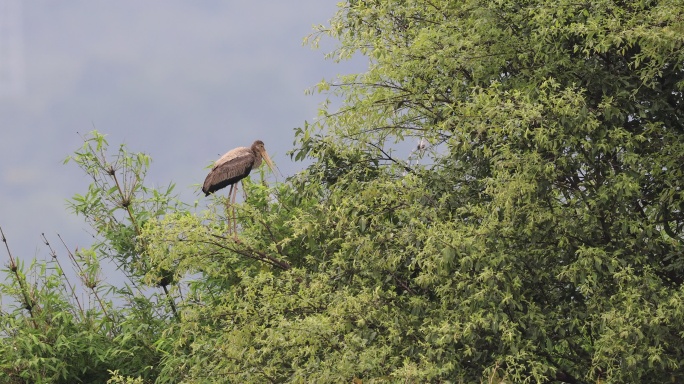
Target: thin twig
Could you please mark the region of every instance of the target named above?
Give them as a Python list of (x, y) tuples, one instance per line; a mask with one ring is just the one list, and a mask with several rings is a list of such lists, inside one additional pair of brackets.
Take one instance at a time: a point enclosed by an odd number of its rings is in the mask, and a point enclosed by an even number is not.
[[(248, 247), (245, 249), (238, 249), (233, 247), (229, 247), (224, 244), (213, 242), (207, 241), (207, 243), (212, 244), (231, 251), (251, 259), (259, 261), (265, 262), (271, 265), (279, 268), (283, 270), (287, 270), (291, 269), (290, 264), (285, 261), (278, 259), (263, 252), (257, 251)], [(212, 236), (222, 240), (229, 240), (229, 238), (220, 235), (212, 234)]]
[(385, 156), (386, 156), (385, 160), (388, 160), (402, 167), (406, 171), (411, 173), (415, 173), (415, 171), (410, 167), (401, 161), (393, 158), (392, 156), (387, 153), (380, 147), (373, 143), (368, 142), (369, 145), (377, 149)]
[(72, 262), (76, 265), (79, 270), (79, 273), (85, 286), (91, 290), (96, 298), (106, 317), (111, 321), (113, 321), (109, 315), (105, 306), (96, 289), (95, 290), (96, 286), (86, 281), (86, 277), (84, 272), (76, 260), (73, 254), (68, 247), (65, 242), (62, 238), (60, 234), (56, 234), (67, 251)]
[(38, 328), (35, 318), (33, 310), (36, 304), (30, 297), (26, 283), (24, 279), (20, 274), (18, 270), (18, 266), (16, 261), (12, 254), (10, 249), (8, 243), (1, 226), (0, 227), (0, 234), (2, 241), (5, 245), (7, 252), (10, 258), (10, 270), (14, 273), (21, 290), (24, 301), (24, 308), (28, 310), (33, 324), (36, 329)]
[(84, 309), (79, 300), (75, 292), (75, 289), (64, 272), (64, 269), (61, 264), (54, 249), (51, 246), (44, 233), (40, 233), (43, 239), (44, 244), (48, 247), (50, 255), (52, 256), (52, 258), (56, 263), (63, 278), (64, 283), (67, 285), (70, 291), (71, 295), (75, 300), (80, 311), (82, 319), (85, 319)]

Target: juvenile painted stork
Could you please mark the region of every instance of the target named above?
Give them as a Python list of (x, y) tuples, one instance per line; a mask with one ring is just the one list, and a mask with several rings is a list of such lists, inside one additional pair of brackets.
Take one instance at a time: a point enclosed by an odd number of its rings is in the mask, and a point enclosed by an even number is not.
[(229, 185), (231, 186), (230, 195), (235, 187), (234, 184), (248, 176), (253, 169), (258, 168), (261, 164), (263, 159), (273, 173), (273, 164), (265, 149), (264, 144), (261, 140), (256, 140), (250, 148), (244, 147), (239, 147), (231, 150), (218, 159), (214, 164), (212, 169), (205, 179), (202, 189), (206, 196)]

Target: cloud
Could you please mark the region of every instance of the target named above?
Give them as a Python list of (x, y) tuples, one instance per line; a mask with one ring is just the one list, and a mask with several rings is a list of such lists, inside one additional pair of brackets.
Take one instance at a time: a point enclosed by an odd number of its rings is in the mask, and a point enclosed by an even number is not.
[(41, 180), (45, 179), (40, 168), (34, 165), (27, 166), (14, 166), (4, 169), (2, 173), (2, 182), (4, 186), (3, 188), (22, 188), (31, 187), (40, 184)]

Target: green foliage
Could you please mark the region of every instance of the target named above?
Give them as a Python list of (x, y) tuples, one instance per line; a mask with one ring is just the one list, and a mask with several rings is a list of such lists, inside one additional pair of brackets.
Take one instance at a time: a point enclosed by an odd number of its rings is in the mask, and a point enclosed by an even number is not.
[[(66, 161), (75, 161), (93, 181), (85, 195), (75, 195), (68, 205), (76, 214), (83, 215), (96, 233), (97, 239), (92, 248), (66, 252), (70, 264), (75, 267), (80, 282), (72, 283), (63, 271), (61, 257), (43, 237), (52, 257), (49, 262), (35, 262), (27, 268), (21, 260), (14, 258), (3, 234), (10, 260), (6, 282), (0, 285), (0, 292), (8, 301), (10, 311), (0, 313), (0, 383), (105, 383), (112, 375), (110, 371), (116, 369), (124, 375), (138, 377), (142, 380), (154, 380), (160, 375), (158, 366), (162, 353), (158, 346), (175, 310), (174, 296), (165, 289), (171, 282), (161, 285), (158, 278), (150, 280), (150, 286), (163, 286), (166, 295), (159, 296), (143, 285), (153, 269), (145, 259), (146, 245), (139, 237), (143, 227), (151, 219), (162, 217), (168, 212), (181, 213), (184, 208), (172, 195), (173, 185), (161, 192), (144, 186), (144, 179), (150, 160), (145, 154), (131, 154), (122, 145), (114, 155), (108, 155), (108, 144), (103, 135), (93, 132), (84, 139), (84, 146)], [(108, 286), (103, 280), (104, 270), (121, 269), (129, 278), (123, 287)]]
[(68, 204), (69, 208), (77, 215), (82, 215), (101, 238), (94, 246), (101, 254), (114, 262), (117, 266), (128, 274), (139, 276), (147, 272), (147, 267), (141, 256), (146, 245), (139, 242), (139, 236), (142, 228), (148, 220), (162, 216), (168, 212), (183, 210), (182, 205), (173, 196), (174, 185), (170, 184), (165, 190), (161, 191), (145, 186), (144, 181), (151, 160), (149, 156), (142, 153), (129, 153), (125, 145), (120, 145), (115, 154), (108, 155), (108, 143), (103, 134), (93, 131), (90, 136), (85, 138), (82, 148), (66, 159), (65, 163), (74, 162), (93, 180), (85, 195), (76, 194)]
[[(188, 274), (202, 275), (192, 286), (193, 305), (186, 306), (180, 333), (193, 336), (167, 361), (189, 364), (178, 380), (201, 381), (224, 376), (236, 381), (298, 381), (337, 382), (355, 379), (394, 381), (664, 382), (682, 380), (682, 257), (684, 227), (681, 160), (684, 149), (682, 2), (585, 3), (537, 1), (385, 1), (346, 2), (325, 32), (342, 42), (332, 57), (342, 60), (359, 51), (369, 57), (369, 71), (319, 84), (318, 90), (343, 97), (345, 104), (337, 113), (322, 109), (320, 119), (299, 129), (293, 159), (313, 158), (314, 162), (305, 172), (268, 191), (252, 184), (247, 202), (239, 208), (240, 238), (235, 242), (217, 217), (166, 219), (144, 236), (163, 245), (149, 256), (161, 260), (169, 251)], [(422, 138), (432, 144), (419, 165), (410, 164), (394, 144)]]
[[(684, 157), (684, 2), (672, 0), (627, 2), (516, 1), (349, 0), (321, 32), (340, 40), (340, 47), (330, 56), (340, 61), (360, 52), (370, 60), (367, 72), (320, 83), (317, 89), (345, 100), (341, 110), (332, 112), (325, 103), (317, 120), (296, 130), (295, 160), (311, 159), (312, 165), (283, 184), (266, 185), (245, 179), (246, 201), (232, 206), (216, 195), (206, 212), (194, 213), (172, 198), (171, 189), (159, 193), (143, 186), (148, 157), (121, 150), (107, 162), (105, 139), (95, 132), (73, 158), (95, 181), (86, 195), (74, 197), (71, 208), (86, 218), (98, 234), (98, 244), (82, 255), (96, 277), (98, 258), (112, 260), (128, 274), (132, 287), (118, 293), (127, 299), (125, 309), (102, 303), (91, 320), (46, 287), (58, 287), (58, 278), (29, 285), (22, 268), (9, 268), (10, 282), (2, 287), (20, 304), (12, 316), (3, 316), (5, 334), (0, 347), (10, 355), (0, 367), (14, 382), (84, 378), (75, 373), (87, 366), (114, 383), (153, 381), (159, 383), (269, 382), (560, 382), (572, 383), (677, 382), (684, 380), (684, 206), (682, 161)], [(54, 338), (72, 333), (78, 345), (68, 353)], [(162, 287), (165, 295), (133, 294), (137, 286)], [(50, 304), (61, 317), (60, 322), (41, 320)], [(405, 144), (420, 140), (428, 145), (409, 154)], [(9, 361), (25, 364), (24, 377)]]
[(111, 378), (107, 381), (107, 384), (144, 384), (143, 380), (139, 378), (125, 377), (119, 374), (118, 371), (110, 371), (111, 375), (112, 374)]

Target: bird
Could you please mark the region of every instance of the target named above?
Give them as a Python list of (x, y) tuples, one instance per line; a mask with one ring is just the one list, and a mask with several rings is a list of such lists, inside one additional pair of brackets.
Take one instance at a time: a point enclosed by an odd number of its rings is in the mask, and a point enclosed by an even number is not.
[(417, 151), (424, 151), (427, 147), (429, 143), (430, 142), (423, 138), (421, 138), (416, 148)]
[(273, 164), (265, 149), (263, 141), (257, 140), (249, 147), (239, 147), (231, 150), (219, 158), (214, 164), (211, 170), (205, 179), (202, 189), (206, 196), (230, 185), (231, 189), (229, 196), (233, 192), (234, 184), (248, 176), (253, 169), (258, 168), (261, 164), (263, 159), (273, 173)]
[(238, 241), (237, 232), (237, 217), (233, 203), (235, 202), (237, 191), (236, 183), (249, 175), (253, 168), (258, 168), (261, 164), (263, 159), (273, 173), (273, 164), (265, 149), (263, 141), (257, 139), (250, 148), (244, 147), (239, 147), (231, 150), (219, 158), (214, 164), (211, 170), (205, 179), (202, 189), (206, 196), (230, 185), (229, 196), (226, 200), (226, 208), (228, 211), (232, 205), (232, 231), (234, 235), (235, 241)]

